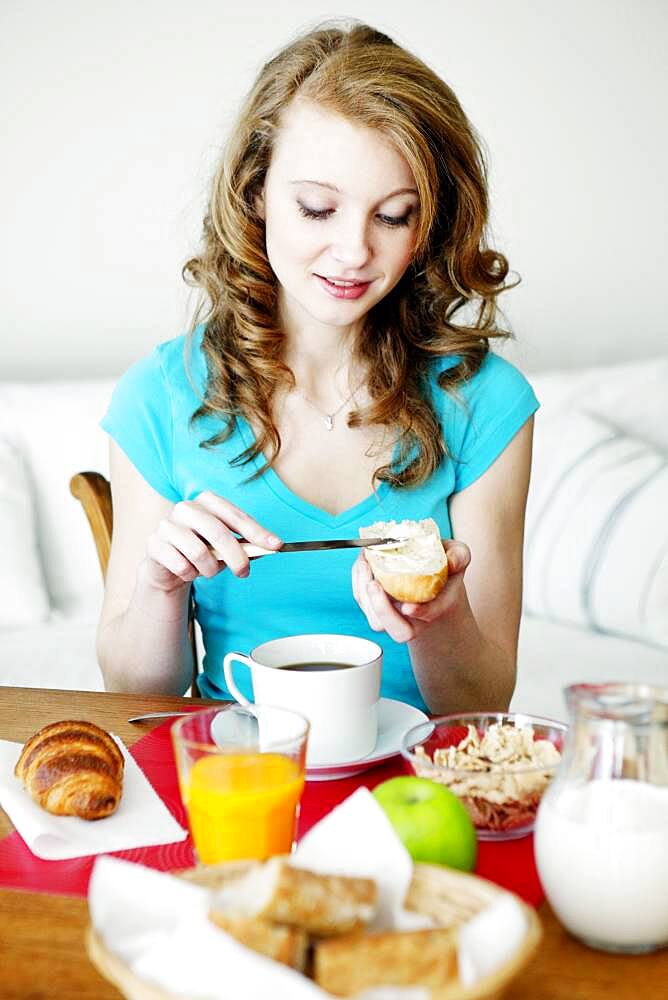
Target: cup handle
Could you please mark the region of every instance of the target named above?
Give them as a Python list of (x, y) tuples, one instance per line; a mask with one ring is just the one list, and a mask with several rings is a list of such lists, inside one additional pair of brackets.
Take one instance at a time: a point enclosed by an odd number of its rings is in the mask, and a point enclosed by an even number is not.
[(253, 661), (246, 655), (235, 652), (231, 652), (224, 656), (223, 667), (225, 679), (228, 689), (236, 701), (243, 706), (248, 706), (252, 704), (241, 692), (234, 681), (232, 665), (234, 661), (244, 662), (247, 666), (252, 667)]

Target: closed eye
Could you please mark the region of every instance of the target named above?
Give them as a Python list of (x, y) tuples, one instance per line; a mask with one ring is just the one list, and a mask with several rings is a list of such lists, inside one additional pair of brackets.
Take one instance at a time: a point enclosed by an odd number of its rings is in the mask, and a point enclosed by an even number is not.
[(334, 209), (326, 209), (318, 210), (310, 208), (302, 203), (298, 201), (299, 211), (304, 217), (310, 219), (324, 219), (328, 217), (333, 213)]
[(412, 207), (402, 216), (398, 217), (380, 214), (377, 217), (383, 224), (392, 227), (407, 226), (414, 209)]
[[(383, 225), (394, 228), (395, 227), (407, 226), (414, 210), (412, 206), (400, 217), (382, 214), (378, 214), (376, 217)], [(317, 220), (324, 220), (330, 217), (334, 213), (335, 209), (330, 208), (318, 210), (309, 207), (301, 202), (298, 202), (298, 207), (301, 215), (308, 219)]]

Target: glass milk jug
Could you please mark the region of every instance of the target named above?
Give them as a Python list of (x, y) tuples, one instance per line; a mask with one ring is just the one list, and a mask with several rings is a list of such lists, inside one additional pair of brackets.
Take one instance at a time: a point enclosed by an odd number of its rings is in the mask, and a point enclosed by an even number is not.
[(542, 800), (537, 814), (534, 842), (538, 872), (547, 897), (557, 917), (572, 934), (593, 948), (633, 954), (650, 951), (668, 944), (668, 689), (636, 684), (578, 685), (566, 689), (566, 699), (571, 719), (560, 766)]

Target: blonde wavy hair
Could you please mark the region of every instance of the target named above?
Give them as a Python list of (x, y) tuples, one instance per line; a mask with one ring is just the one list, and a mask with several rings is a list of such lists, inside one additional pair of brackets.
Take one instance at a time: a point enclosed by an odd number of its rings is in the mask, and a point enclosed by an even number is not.
[[(282, 360), (284, 336), (278, 321), (278, 283), (266, 256), (264, 224), (256, 209), (285, 107), (298, 95), (384, 135), (405, 158), (413, 174), (420, 198), (414, 258), (398, 285), (368, 313), (352, 348), (354, 360), (368, 373), (369, 406), (349, 413), (348, 426), (383, 425), (398, 429), (398, 452), (393, 463), (377, 468), (373, 479), (405, 488), (427, 481), (448, 450), (427, 389), (433, 358), (458, 354), (458, 362), (438, 375), (440, 389), (451, 392), (478, 370), (489, 348), (489, 338), (510, 336), (497, 326), (496, 296), (507, 287), (508, 264), (504, 256), (485, 245), (488, 210), (486, 168), (479, 140), (452, 90), (425, 64), (374, 28), (358, 23), (348, 26), (324, 26), (303, 35), (264, 65), (244, 104), (214, 178), (200, 253), (184, 265), (184, 278), (202, 292), (192, 325), (204, 324), (203, 344), (208, 374), (203, 400), (192, 419), (211, 414), (223, 419), (225, 429), (204, 443), (211, 447), (230, 437), (241, 414), (258, 429), (254, 444), (234, 459), (240, 465), (264, 454), (267, 463), (254, 475), (261, 475), (277, 456), (282, 443), (270, 407), (276, 392), (296, 385), (293, 373)], [(465, 306), (469, 322), (454, 321)]]

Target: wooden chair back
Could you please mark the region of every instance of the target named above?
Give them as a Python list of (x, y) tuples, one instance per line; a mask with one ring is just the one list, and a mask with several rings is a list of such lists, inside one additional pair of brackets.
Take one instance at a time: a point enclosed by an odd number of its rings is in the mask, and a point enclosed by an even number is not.
[[(113, 509), (110, 483), (101, 473), (89, 471), (82, 471), (71, 477), (70, 484), (70, 491), (82, 505), (92, 533), (103, 579), (106, 577), (110, 551), (113, 526)], [(191, 613), (189, 619), (189, 634), (193, 655), (193, 675), (191, 693), (194, 697), (200, 695), (197, 684), (198, 670), (198, 662), (193, 615), (193, 606), (191, 601)]]

